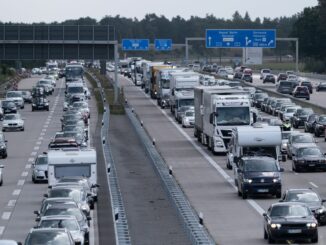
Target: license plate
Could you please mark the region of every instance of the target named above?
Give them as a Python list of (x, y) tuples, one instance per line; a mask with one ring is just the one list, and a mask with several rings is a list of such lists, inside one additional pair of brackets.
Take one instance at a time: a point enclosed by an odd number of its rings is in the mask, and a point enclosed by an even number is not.
[(266, 193), (270, 191), (267, 189), (258, 189), (257, 191), (260, 193)]
[(301, 229), (291, 229), (287, 231), (289, 232), (287, 233), (294, 234), (301, 233), (302, 232)]

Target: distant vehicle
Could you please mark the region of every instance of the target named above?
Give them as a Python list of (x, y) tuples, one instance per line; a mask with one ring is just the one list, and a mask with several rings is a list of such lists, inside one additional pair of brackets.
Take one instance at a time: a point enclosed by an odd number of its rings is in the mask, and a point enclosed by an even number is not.
[(15, 114), (6, 114), (4, 117), (2, 131), (4, 132), (8, 130), (15, 130), (24, 131), (24, 121), (21, 116), (21, 115), (17, 113)]
[(292, 155), (293, 157), (295, 154), (297, 149), (301, 147), (316, 147), (316, 142), (312, 135), (307, 133), (295, 133), (290, 135), (288, 144), (287, 145), (287, 154), (289, 159), (292, 159)]
[(24, 102), (23, 95), (21, 91), (8, 91), (6, 94), (6, 100), (9, 100), (15, 103), (17, 107), (18, 107), (22, 109), (24, 109)]
[(314, 125), (314, 134), (316, 137), (320, 137), (321, 135), (325, 135), (326, 121), (326, 115), (320, 115), (320, 117), (319, 115), (317, 119), (316, 117), (316, 121)]
[(265, 76), (266, 75), (271, 74), (271, 70), (269, 69), (262, 69), (260, 73), (260, 80), (263, 80)]
[(307, 100), (310, 100), (310, 94), (308, 88), (305, 86), (299, 86), (295, 87), (295, 88), (292, 93), (293, 97), (298, 98), (303, 98)]
[(194, 127), (194, 121), (195, 119), (194, 114), (194, 110), (189, 110), (187, 111), (186, 111), (182, 119), (182, 126), (186, 128), (187, 127)]
[(35, 183), (43, 181), (47, 182), (48, 176), (48, 164), (47, 155), (43, 154), (37, 157), (33, 165), (32, 166), (32, 179), (33, 183)]
[(263, 214), (264, 218), (264, 239), (267, 239), (269, 243), (273, 243), (277, 240), (310, 239), (312, 243), (318, 243), (318, 222), (306, 204), (302, 203), (294, 202), (281, 202), (273, 204), (269, 207), (267, 212)]
[(314, 113), (315, 114), (310, 114), (304, 124), (304, 131), (307, 132), (312, 133), (314, 132), (314, 128), (316, 123), (317, 118), (318, 120), (319, 115)]
[(294, 128), (297, 128), (304, 125), (307, 120), (309, 116), (310, 115), (314, 113), (312, 109), (310, 108), (299, 108), (294, 114), (292, 118), (291, 122)]
[(287, 71), (286, 72), (287, 77), (288, 76), (291, 75), (295, 75), (294, 71), (289, 70)]
[[(3, 113), (4, 114), (13, 113), (17, 113), (17, 109), (18, 110), (16, 105), (13, 101), (9, 100), (4, 100), (1, 102)], [(3, 114), (2, 118), (3, 120), (3, 116), (4, 116)]]
[(296, 172), (300, 172), (304, 170), (319, 170), (326, 171), (326, 160), (325, 156), (317, 146), (312, 147), (314, 146), (307, 147), (303, 147), (297, 148), (293, 157), (292, 170)]
[(321, 91), (326, 91), (326, 82), (321, 82), (317, 85), (316, 90), (316, 91), (320, 92)]
[(281, 80), (277, 86), (277, 92), (284, 94), (291, 94), (293, 90), (292, 83), (293, 82), (289, 81)]
[(252, 83), (253, 81), (252, 75), (248, 74), (245, 74), (245, 72), (242, 76), (241, 80)]
[(299, 84), (299, 86), (303, 86), (307, 87), (311, 95), (313, 92), (313, 87), (311, 82), (309, 81), (301, 81)]
[(243, 74), (248, 74), (252, 76), (253, 73), (251, 68), (246, 68), (244, 69), (243, 70)]
[(277, 77), (277, 82), (281, 81), (282, 80), (287, 80), (288, 77), (287, 74), (283, 73), (279, 73)]
[(22, 95), (23, 95), (24, 102), (28, 103), (32, 103), (32, 95), (30, 91), (22, 91)]
[(266, 74), (263, 79), (263, 83), (274, 83), (275, 85), (275, 76), (272, 74)]
[(226, 69), (221, 69), (223, 68), (219, 69), (217, 75), (223, 78), (228, 78), (228, 71), (227, 73)]
[(32, 111), (39, 110), (44, 110), (49, 111), (49, 102), (46, 98), (42, 97), (37, 97), (33, 99), (32, 106)]
[(230, 66), (226, 66), (225, 69), (229, 75), (233, 75), (234, 73), (234, 71), (232, 67)]

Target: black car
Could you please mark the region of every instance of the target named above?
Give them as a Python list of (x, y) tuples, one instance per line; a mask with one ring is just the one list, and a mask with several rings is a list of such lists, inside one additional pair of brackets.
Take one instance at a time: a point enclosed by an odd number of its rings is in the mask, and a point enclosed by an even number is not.
[(316, 90), (317, 91), (319, 92), (320, 91), (325, 91), (326, 89), (326, 82), (321, 82), (317, 85)]
[[(65, 229), (51, 228), (39, 228), (37, 229), (32, 229), (29, 233), (26, 239), (24, 244), (26, 245), (45, 244), (54, 244), (71, 245), (75, 245), (79, 243), (75, 243), (72, 237), (70, 232)], [(79, 244), (81, 244), (80, 241)]]
[(254, 93), (253, 100), (254, 106), (258, 108), (262, 108), (261, 107), (265, 99), (267, 99), (269, 97), (267, 93), (256, 93), (255, 95)]
[(33, 99), (32, 106), (32, 111), (39, 110), (44, 110), (49, 111), (49, 102), (46, 98), (42, 97), (37, 97)]
[(298, 202), (305, 203), (310, 209), (319, 223), (321, 225), (322, 225), (326, 224), (326, 209), (324, 205), (323, 205), (326, 200), (325, 199), (321, 199), (320, 196), (316, 192), (311, 189), (288, 189), (284, 193), (280, 202)]
[(303, 86), (307, 87), (311, 95), (313, 92), (313, 87), (311, 82), (309, 81), (301, 81), (299, 85), (299, 86)]
[(22, 95), (23, 95), (24, 102), (28, 103), (32, 103), (32, 97), (33, 99), (31, 92), (29, 91), (22, 91)]
[(325, 156), (317, 146), (313, 147), (309, 146), (311, 147), (301, 147), (296, 149), (295, 154), (292, 158), (293, 161), (292, 166), (292, 170), (296, 172), (300, 172), (303, 170), (321, 170), (326, 171), (326, 161)]
[(44, 88), (37, 86), (39, 87), (33, 87), (32, 90), (32, 96), (33, 98), (40, 97), (45, 97), (46, 95), (44, 91)]
[(297, 128), (301, 126), (304, 126), (305, 123), (308, 119), (309, 115), (310, 115), (314, 113), (312, 109), (310, 108), (298, 108), (291, 119), (291, 122), (294, 128)]
[(263, 83), (274, 83), (275, 85), (276, 80), (274, 75), (272, 74), (268, 74), (266, 75), (265, 75), (263, 79)]
[(277, 92), (284, 94), (291, 94), (293, 90), (292, 83), (291, 81), (287, 81), (281, 80), (278, 85), (277, 88)]
[(303, 98), (307, 100), (310, 100), (310, 94), (309, 89), (305, 86), (296, 86), (292, 93), (293, 97), (298, 98)]
[(7, 158), (7, 143), (6, 145), (7, 141), (3, 133), (0, 133), (0, 156), (3, 158)]
[(316, 119), (316, 123), (314, 125), (314, 131), (313, 131), (315, 136), (318, 137), (322, 136), (320, 135), (325, 135), (326, 121), (326, 115), (321, 115)]
[(17, 107), (15, 103), (12, 101), (4, 100), (1, 102), (3, 111), (4, 114), (11, 113), (17, 113)]
[(281, 167), (280, 169), (278, 162), (274, 158), (270, 157), (258, 156), (253, 157), (243, 157), (239, 159), (235, 159), (236, 162), (238, 160), (237, 180), (238, 188), (238, 195), (245, 199), (246, 199), (248, 195), (261, 194), (270, 194), (274, 195), (280, 199), (282, 191), (281, 176), (280, 172), (284, 171)]
[(278, 82), (282, 80), (287, 80), (288, 77), (286, 73), (279, 73), (277, 77), (277, 82)]
[(248, 74), (243, 74), (241, 80), (243, 80), (243, 81), (252, 83), (253, 81), (252, 75)]
[(317, 118), (318, 120), (319, 115), (317, 114), (313, 114), (309, 115), (307, 120), (304, 124), (304, 131), (307, 132), (312, 133), (314, 132), (314, 128), (316, 123)]
[(293, 240), (310, 239), (312, 243), (318, 243), (318, 222), (310, 210), (308, 206), (303, 203), (293, 202), (279, 202), (271, 205), (266, 213), (263, 214), (264, 220), (264, 239), (267, 239), (269, 243), (273, 243), (277, 240)]

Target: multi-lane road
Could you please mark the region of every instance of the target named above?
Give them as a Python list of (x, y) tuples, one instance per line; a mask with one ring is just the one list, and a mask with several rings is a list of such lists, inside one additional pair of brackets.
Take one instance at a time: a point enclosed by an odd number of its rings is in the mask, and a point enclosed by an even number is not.
[[(218, 244), (265, 244), (263, 237), (263, 222), (262, 213), (266, 211), (270, 204), (277, 202), (278, 200), (272, 197), (256, 198), (244, 200), (238, 197), (236, 189), (233, 183), (233, 171), (226, 168), (226, 156), (214, 156), (193, 137), (193, 129), (183, 129), (180, 125), (176, 123), (168, 110), (163, 110), (156, 106), (156, 101), (150, 99), (139, 87), (135, 87), (130, 80), (120, 76), (119, 78), (129, 105), (133, 107), (135, 112), (143, 122), (144, 126), (151, 137), (156, 139), (156, 143), (158, 150), (165, 160), (167, 165), (173, 167), (173, 173), (195, 210), (204, 214), (204, 223), (210, 233)], [(292, 188), (312, 188), (318, 191), (322, 197), (326, 197), (326, 186), (325, 173), (321, 172), (311, 173), (293, 173), (291, 166), (291, 161), (280, 164), (286, 169), (282, 177), (283, 189)], [(326, 226), (319, 228), (319, 244), (326, 244)], [(325, 153), (326, 151), (326, 145), (321, 137), (318, 144)], [(316, 98), (317, 103), (322, 103), (322, 99)]]

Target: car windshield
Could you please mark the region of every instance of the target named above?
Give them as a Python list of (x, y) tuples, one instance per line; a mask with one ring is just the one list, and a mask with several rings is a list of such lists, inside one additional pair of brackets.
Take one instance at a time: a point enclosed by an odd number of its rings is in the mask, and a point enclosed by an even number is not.
[(292, 82), (282, 82), (278, 85), (281, 87), (291, 87), (292, 89)]
[(60, 245), (70, 245), (71, 241), (67, 233), (62, 231), (44, 231), (40, 232), (34, 232), (29, 235), (25, 243), (25, 245)]
[(10, 101), (2, 101), (2, 106), (8, 107), (9, 106), (15, 106), (14, 102)]
[(314, 143), (314, 140), (312, 136), (310, 135), (294, 135), (293, 138), (293, 143)]
[(22, 94), (20, 92), (10, 91), (9, 93), (8, 91), (6, 96), (7, 98), (22, 97)]
[(49, 193), (49, 197), (67, 197), (71, 198), (76, 202), (80, 202), (82, 199), (82, 194), (80, 190), (76, 189), (52, 189)]
[(83, 91), (83, 87), (79, 86), (74, 86), (72, 87), (73, 86), (69, 87), (68, 88), (67, 92), (70, 93), (83, 93), (84, 89)]
[(290, 192), (286, 195), (285, 200), (285, 201), (294, 202), (301, 202), (308, 203), (315, 202), (319, 202), (320, 200), (319, 196), (316, 193), (312, 192), (303, 192), (299, 193), (294, 192)]
[(194, 112), (192, 111), (187, 111), (185, 114), (185, 116), (189, 117), (193, 117), (194, 116)]
[(4, 116), (4, 120), (14, 120), (19, 119), (19, 115), (15, 114), (9, 114)]
[(70, 231), (78, 231), (79, 229), (79, 227), (77, 221), (73, 219), (60, 219), (56, 220), (44, 220), (39, 224), (39, 228), (65, 228), (69, 230)]
[(249, 125), (250, 123), (250, 112), (249, 107), (219, 107), (221, 108), (217, 108), (216, 117), (216, 124), (219, 125)]
[(286, 111), (287, 113), (291, 113), (296, 111), (296, 108), (287, 108)]
[(326, 116), (320, 116), (318, 120), (320, 122), (326, 122)]
[(53, 207), (48, 209), (44, 212), (44, 216), (62, 215), (70, 215), (75, 216), (78, 222), (82, 220), (83, 220), (83, 216), (79, 208), (57, 208)]
[(179, 100), (178, 101), (178, 105), (179, 107), (188, 106), (194, 106), (194, 99), (181, 99)]
[(273, 217), (286, 217), (284, 216), (293, 217), (305, 217), (310, 215), (310, 212), (307, 207), (300, 205), (281, 205), (279, 206), (274, 206), (271, 211), (270, 216)]
[(38, 165), (47, 165), (48, 163), (47, 157), (41, 156), (42, 157), (38, 157), (35, 164)]
[(244, 170), (247, 172), (274, 172), (278, 171), (278, 169), (275, 161), (273, 160), (268, 160), (264, 159), (260, 160), (249, 159), (251, 160), (246, 160), (244, 166)]
[(299, 148), (297, 151), (297, 155), (298, 157), (309, 156), (319, 156), (321, 157), (323, 155), (319, 148)]
[(299, 109), (298, 111), (297, 109), (297, 114), (300, 115), (307, 115), (313, 113), (313, 110), (311, 109)]

